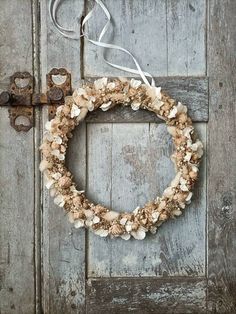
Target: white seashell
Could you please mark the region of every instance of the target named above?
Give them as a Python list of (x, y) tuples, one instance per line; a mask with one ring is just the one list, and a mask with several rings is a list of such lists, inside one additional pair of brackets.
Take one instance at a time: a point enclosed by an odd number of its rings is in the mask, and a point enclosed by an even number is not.
[(75, 221), (74, 217), (74, 213), (70, 212), (68, 214), (68, 219), (70, 223), (74, 223)]
[(193, 127), (186, 127), (182, 132), (183, 135), (187, 138), (191, 138), (191, 134), (193, 130)]
[(50, 142), (53, 142), (54, 138), (52, 134), (48, 131), (44, 133), (44, 139), (45, 139)]
[(178, 102), (177, 107), (177, 112), (180, 113), (187, 113), (187, 107), (180, 102)]
[(194, 165), (191, 166), (192, 170), (192, 171), (197, 172), (199, 171), (198, 167)]
[(193, 194), (194, 193), (190, 192), (189, 193), (186, 199), (186, 202), (190, 202), (191, 199)]
[(132, 225), (133, 223), (129, 221), (128, 220), (125, 226), (126, 231), (129, 232), (132, 230)]
[(88, 227), (90, 227), (94, 224), (93, 223), (91, 219), (89, 219), (85, 221), (85, 225)]
[(189, 191), (187, 185), (186, 186), (187, 181), (183, 178), (181, 176), (180, 181), (180, 189), (183, 191)]
[(125, 225), (127, 221), (127, 217), (126, 219), (125, 217), (121, 219), (120, 222), (121, 225)]
[(99, 230), (94, 230), (94, 232), (97, 236), (98, 235), (102, 237), (106, 237), (108, 234), (109, 233), (108, 230), (102, 229), (97, 229)]
[(53, 141), (58, 144), (62, 144), (62, 138), (59, 136), (55, 136)]
[(52, 174), (52, 178), (56, 179), (54, 180), (59, 180), (61, 177), (62, 176), (61, 173), (57, 172)]
[(137, 207), (133, 210), (133, 214), (136, 215), (137, 215), (140, 208), (139, 206)]
[(135, 111), (139, 110), (141, 103), (135, 102), (134, 101), (131, 105), (131, 108)]
[(131, 87), (135, 89), (136, 89), (143, 83), (139, 80), (131, 79), (130, 84)]
[(184, 161), (190, 161), (192, 156), (192, 153), (191, 152), (187, 152), (185, 156), (184, 157)]
[(123, 234), (120, 236), (120, 237), (125, 240), (126, 240), (126, 241), (130, 239), (131, 235), (127, 233)]
[(174, 191), (172, 187), (168, 187), (164, 190), (163, 195), (165, 197), (171, 197), (174, 193)]
[(170, 187), (177, 187), (180, 181), (180, 178), (182, 174), (180, 173), (182, 172), (178, 172), (173, 180), (172, 180), (170, 185), (172, 186)]
[(60, 160), (64, 160), (65, 159), (65, 155), (61, 153), (60, 152), (58, 149), (56, 149), (52, 151), (51, 154), (56, 157)]
[(88, 102), (88, 106), (87, 107), (90, 112), (94, 110), (94, 104), (91, 100)]
[(177, 210), (173, 210), (171, 213), (176, 216), (180, 216), (182, 213), (182, 211), (180, 210), (175, 209)]
[(93, 220), (92, 220), (94, 224), (99, 223), (100, 222), (100, 218), (98, 216), (94, 216)]
[(138, 227), (140, 228), (136, 231), (132, 231), (131, 234), (135, 239), (139, 240), (143, 240), (145, 238), (146, 234), (145, 229), (141, 227)]
[(111, 82), (107, 84), (107, 88), (110, 90), (113, 90), (116, 86), (117, 85), (113, 82)]
[(104, 219), (108, 221), (110, 221), (114, 220), (118, 218), (120, 214), (118, 212), (112, 211), (107, 212), (104, 216), (103, 214), (103, 217)]
[(104, 88), (108, 85), (107, 84), (108, 79), (104, 77), (104, 78), (99, 79), (94, 81), (94, 86), (96, 90), (99, 90)]
[(45, 178), (46, 180), (44, 181), (46, 181), (45, 186), (47, 189), (50, 189), (54, 186), (55, 180), (51, 179), (46, 179), (46, 176)]
[(57, 107), (56, 114), (58, 117), (61, 112), (64, 106), (62, 104), (61, 106)]
[(40, 171), (42, 172), (46, 170), (47, 169), (51, 168), (52, 164), (50, 163), (46, 160), (42, 160), (40, 163), (39, 168)]
[(84, 226), (84, 220), (80, 219), (76, 219), (74, 223), (74, 227), (76, 228), (80, 228)]
[(149, 88), (153, 96), (152, 97), (154, 96), (156, 100), (157, 99), (161, 100), (162, 95), (161, 94), (161, 87), (152, 86), (150, 87)]
[(71, 118), (73, 118), (79, 116), (79, 115), (81, 111), (81, 110), (77, 105), (73, 103), (71, 110)]
[(201, 141), (199, 140), (198, 140), (193, 144), (191, 145), (191, 149), (194, 151), (196, 151), (199, 158), (201, 158), (203, 154), (203, 145)]
[(99, 107), (103, 110), (101, 111), (106, 111), (110, 109), (112, 102), (110, 101), (106, 103), (104, 103)]
[(79, 88), (75, 90), (77, 91), (76, 92), (78, 96), (87, 96), (86, 90), (83, 88)]
[(84, 215), (85, 213), (86, 218), (91, 218), (93, 215), (93, 211), (91, 210), (84, 210)]
[(175, 118), (177, 113), (177, 108), (175, 105), (170, 111), (169, 116), (168, 114), (168, 118), (171, 118), (169, 119), (174, 118)]
[(48, 121), (45, 123), (45, 129), (49, 131), (51, 131), (52, 125), (52, 120)]
[(63, 195), (60, 194), (58, 195), (54, 198), (54, 203), (60, 207), (63, 207), (65, 203)]
[(162, 109), (161, 108), (164, 104), (164, 102), (156, 98), (153, 102), (152, 105), (158, 110)]
[(153, 223), (157, 222), (158, 219), (160, 214), (159, 212), (153, 212), (152, 215), (152, 219)]

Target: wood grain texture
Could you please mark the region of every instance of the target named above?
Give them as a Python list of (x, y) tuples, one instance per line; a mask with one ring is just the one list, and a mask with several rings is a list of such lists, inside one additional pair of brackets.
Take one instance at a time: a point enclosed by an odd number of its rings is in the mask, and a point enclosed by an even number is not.
[(206, 0), (183, 0), (179, 1), (173, 0), (167, 0), (167, 19), (168, 49), (167, 47), (168, 55), (168, 75), (204, 75), (206, 71), (205, 58), (205, 31), (206, 23)]
[(209, 3), (209, 27), (208, 31), (209, 35), (208, 54), (208, 74), (210, 78), (210, 115), (208, 137), (209, 152), (208, 161), (208, 211), (208, 272), (209, 282), (208, 295), (209, 301), (208, 310), (212, 313), (236, 313), (236, 206), (236, 144), (235, 139), (236, 129), (235, 125), (236, 117), (235, 101), (236, 81), (235, 75), (236, 69), (236, 59), (235, 55), (236, 47), (236, 22), (235, 18), (236, 12), (236, 2), (231, 0), (223, 1), (211, 0)]
[[(163, 91), (167, 92), (173, 98), (180, 101), (188, 106), (189, 114), (193, 121), (204, 122), (208, 121), (208, 78), (198, 78), (194, 77), (190, 78), (185, 77), (185, 78), (160, 77), (156, 78), (156, 83), (161, 86)], [(104, 113), (103, 111), (99, 110), (89, 113), (86, 119), (87, 122), (98, 122), (100, 123), (109, 122), (162, 122), (155, 114), (145, 110), (134, 111), (129, 108), (121, 108), (116, 106), (110, 110)]]
[[(54, 202), (45, 189), (43, 192), (43, 217), (42, 221), (43, 235), (43, 262), (42, 299), (43, 309), (44, 313), (69, 313), (73, 312), (80, 313), (84, 313), (85, 283), (85, 231), (79, 232), (66, 220), (65, 212), (52, 203)], [(52, 67), (65, 67), (68, 71), (72, 73), (72, 83), (75, 87), (80, 76), (80, 41), (75, 41), (67, 39), (61, 36), (52, 25), (48, 15), (48, 1), (41, 1), (41, 23), (42, 27), (41, 36), (41, 54), (42, 76), (42, 89), (44, 92), (46, 88), (45, 75)], [(85, 158), (86, 150), (86, 127), (84, 125), (76, 129), (68, 154), (67, 159), (68, 166), (75, 174), (81, 188), (85, 188), (86, 170), (86, 162)], [(66, 27), (73, 28), (76, 24), (75, 17), (83, 11), (84, 2), (74, 0), (61, 3), (58, 9), (58, 21)], [(45, 107), (43, 122), (45, 123), (47, 119), (47, 110)], [(78, 148), (78, 153), (72, 148), (74, 147)], [(78, 141), (78, 145), (74, 144)]]
[(88, 296), (86, 304), (88, 314), (93, 314), (108, 313), (112, 312), (118, 314), (128, 313), (143, 314), (158, 313), (162, 314), (171, 313), (188, 314), (186, 313), (197, 314), (206, 313), (206, 280), (197, 278), (180, 278), (166, 279), (150, 279), (145, 278), (139, 279), (130, 279), (126, 278), (114, 279), (92, 279), (88, 280), (87, 285)]
[[(131, 51), (140, 63), (143, 69), (148, 71), (153, 75), (159, 76), (174, 75), (204, 75), (206, 71), (205, 60), (205, 24), (206, 0), (196, 0), (192, 1), (186, 0), (179, 1), (171, 0), (162, 1), (144, 0), (129, 1), (121, 0), (116, 1), (106, 0), (104, 2), (107, 6), (112, 16), (113, 32), (112, 30), (104, 37), (104, 41), (117, 44)], [(99, 75), (108, 76), (131, 75), (109, 67), (102, 61), (102, 49), (85, 42), (85, 51), (84, 55), (85, 65), (85, 76), (95, 76)], [(86, 29), (91, 38), (97, 39), (105, 23), (104, 14), (101, 9), (96, 8), (96, 12), (95, 19), (89, 21), (89, 25)], [(109, 61), (117, 64), (135, 68), (131, 58), (125, 54), (112, 49), (106, 55)], [(94, 5), (94, 1), (89, 0), (86, 9), (87, 13)]]
[[(88, 124), (88, 180), (87, 184), (88, 194), (95, 202), (103, 203), (117, 210), (132, 210), (139, 205), (143, 205), (147, 201), (161, 194), (174, 176), (174, 167), (169, 157), (173, 149), (170, 137), (164, 124), (133, 123), (111, 124), (105, 123), (103, 124)], [(175, 221), (170, 221), (163, 226), (156, 235), (148, 235), (144, 241), (131, 240), (127, 242), (121, 239), (101, 239), (89, 232), (88, 261), (88, 276), (95, 277), (119, 277), (160, 276), (164, 275), (173, 276), (183, 275), (196, 276), (203, 276), (205, 272), (205, 228), (206, 206), (206, 184), (205, 157), (201, 169), (201, 178), (195, 189), (195, 198), (182, 217)], [(205, 146), (206, 132), (206, 127), (203, 123), (196, 126), (200, 137)]]
[[(0, 311), (2, 314), (17, 313), (33, 313), (35, 310), (35, 275), (34, 252), (34, 138), (32, 129), (26, 133), (22, 132), (18, 134), (10, 125), (8, 115), (8, 108), (1, 107), (0, 110)], [(28, 71), (32, 73), (32, 40), (31, 1), (26, 0), (14, 1), (9, 1), (1, 0), (0, 21), (1, 28), (0, 35), (0, 92), (9, 86), (9, 78), (15, 71)], [(21, 32), (19, 32), (19, 25), (21, 25)]]

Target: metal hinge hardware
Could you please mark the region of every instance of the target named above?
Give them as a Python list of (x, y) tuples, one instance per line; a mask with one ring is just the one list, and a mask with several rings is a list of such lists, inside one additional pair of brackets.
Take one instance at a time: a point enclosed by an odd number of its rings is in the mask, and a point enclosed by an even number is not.
[[(22, 131), (26, 132), (34, 126), (34, 107), (44, 105), (48, 105), (48, 116), (50, 121), (55, 115), (56, 107), (64, 103), (65, 96), (71, 95), (71, 74), (64, 68), (54, 68), (46, 75), (47, 89), (46, 93), (34, 93), (34, 77), (28, 72), (15, 72), (10, 78), (10, 85), (8, 91), (3, 91), (0, 95), (0, 106), (9, 106), (9, 112), (10, 124), (17, 132)], [(17, 124), (17, 118), (22, 116), (28, 120), (26, 124)], [(55, 77), (63, 78), (62, 82), (55, 82)]]

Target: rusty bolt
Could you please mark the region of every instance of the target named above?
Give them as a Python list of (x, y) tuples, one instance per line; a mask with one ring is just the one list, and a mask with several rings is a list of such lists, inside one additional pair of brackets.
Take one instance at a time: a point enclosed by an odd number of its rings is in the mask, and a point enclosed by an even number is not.
[(61, 100), (62, 100), (64, 94), (63, 93), (62, 89), (58, 87), (52, 87), (48, 92), (48, 96), (52, 102), (57, 102)]
[(8, 92), (4, 91), (0, 94), (0, 105), (4, 105), (8, 103), (9, 101), (10, 103), (10, 94)]

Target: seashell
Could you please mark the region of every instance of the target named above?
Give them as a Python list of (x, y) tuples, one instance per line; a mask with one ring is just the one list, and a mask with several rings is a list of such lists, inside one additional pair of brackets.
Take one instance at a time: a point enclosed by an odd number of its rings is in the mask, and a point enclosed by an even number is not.
[(178, 111), (177, 112), (177, 108), (175, 105), (170, 111), (169, 115), (168, 116), (169, 119), (174, 118), (175, 118)]
[(190, 178), (194, 180), (196, 180), (198, 176), (198, 173), (194, 171), (190, 171), (189, 174)]
[(63, 207), (65, 203), (63, 195), (60, 194), (58, 195), (54, 198), (54, 203), (60, 207)]
[(71, 110), (71, 118), (73, 118), (79, 116), (79, 115), (81, 111), (81, 110), (77, 105), (73, 103)]
[(94, 110), (94, 104), (91, 100), (88, 102), (87, 109), (88, 107), (88, 111), (90, 111), (90, 112)]
[(106, 237), (108, 234), (109, 233), (108, 230), (102, 229), (96, 229), (98, 230), (94, 230), (94, 232), (97, 236), (98, 235), (102, 237)]
[[(53, 142), (54, 138), (52, 134), (48, 131), (46, 132), (44, 132), (44, 140), (46, 140), (50, 142)], [(43, 143), (40, 147), (40, 149), (43, 149), (44, 144), (47, 145), (46, 143)]]
[(79, 96), (85, 96), (86, 98), (87, 94), (85, 89), (80, 87), (81, 88), (76, 89), (76, 94)]
[(126, 241), (130, 239), (131, 235), (129, 233), (125, 233), (120, 236), (120, 237), (125, 240), (126, 240)]
[(114, 220), (118, 218), (120, 214), (118, 212), (112, 211), (108, 211), (110, 212), (105, 213), (103, 216), (104, 219), (108, 221), (110, 221)]
[(106, 103), (103, 103), (100, 107), (101, 110), (102, 108), (102, 111), (106, 111), (110, 109), (112, 102), (110, 101)]
[(153, 223), (157, 222), (160, 214), (159, 212), (153, 212), (152, 215), (152, 219)]
[(50, 195), (51, 197), (55, 197), (58, 193), (56, 189), (55, 188), (51, 188), (50, 191)]
[(136, 231), (132, 231), (131, 234), (135, 239), (139, 240), (143, 240), (145, 238), (146, 234), (146, 229), (142, 228), (144, 227), (138, 227), (140, 228)]
[(161, 213), (159, 219), (159, 220), (164, 221), (168, 219), (168, 217), (166, 213)]
[(181, 212), (183, 211), (176, 209), (172, 211), (171, 210), (171, 214), (175, 216), (179, 216), (183, 213)]
[(189, 193), (185, 200), (186, 202), (190, 202), (191, 199), (193, 194), (194, 193), (190, 192)]
[(136, 89), (143, 83), (139, 80), (131, 79), (130, 84), (131, 87), (135, 89)]
[(133, 229), (132, 228), (133, 223), (129, 221), (128, 220), (125, 226), (126, 231), (129, 232)]
[(73, 198), (73, 204), (75, 207), (79, 207), (83, 204), (81, 202), (81, 197), (77, 196)]
[(93, 211), (91, 210), (84, 210), (84, 215), (85, 213), (86, 218), (91, 218), (93, 215)]
[(100, 218), (98, 216), (94, 216), (93, 220), (92, 220), (94, 224), (96, 224), (100, 222)]
[(61, 173), (57, 172), (55, 173), (53, 173), (52, 176), (53, 179), (58, 180), (62, 177)]
[(159, 205), (158, 207), (158, 211), (160, 211), (165, 208), (166, 204), (166, 202), (162, 200)]
[(67, 177), (68, 176), (65, 176), (61, 177), (58, 181), (58, 185), (62, 188), (67, 188), (71, 185), (72, 181), (71, 178)]
[(121, 225), (125, 225), (127, 221), (127, 217), (126, 219), (125, 217), (121, 219), (120, 222)]
[[(157, 98), (152, 102), (152, 105), (155, 109), (160, 110), (161, 108), (164, 104), (165, 103)], [(159, 116), (159, 118), (163, 119), (163, 117)]]
[(121, 235), (122, 234), (124, 230), (123, 230), (122, 226), (118, 225), (120, 224), (114, 224), (116, 225), (112, 225), (109, 229), (109, 233), (115, 236)]
[(80, 121), (84, 120), (84, 119), (86, 116), (88, 112), (88, 108), (82, 107), (80, 113), (80, 114), (76, 119), (76, 121), (77, 125)]
[(110, 90), (111, 90), (115, 89), (116, 85), (115, 82), (111, 82), (107, 84), (107, 88)]
[(104, 88), (108, 85), (107, 84), (108, 79), (104, 77), (104, 78), (99, 79), (94, 81), (94, 86), (96, 90), (99, 90)]
[(140, 208), (139, 206), (137, 207), (133, 210), (133, 214), (136, 215), (137, 215)]
[(186, 127), (182, 132), (183, 135), (187, 138), (191, 138), (191, 134), (193, 130), (193, 127)]
[(187, 107), (185, 106), (180, 102), (178, 102), (177, 107), (177, 112), (180, 113), (187, 113)]
[(56, 157), (60, 160), (63, 161), (61, 160), (65, 160), (65, 155), (61, 153), (60, 152), (58, 149), (54, 149), (56, 150), (52, 150), (51, 154)]
[(187, 185), (186, 186), (187, 180), (185, 180), (182, 176), (180, 179), (180, 189), (183, 191), (189, 191)]
[(192, 156), (192, 153), (191, 152), (187, 152), (185, 156), (184, 157), (184, 161), (190, 161)]
[(139, 110), (141, 103), (137, 102), (133, 102), (131, 105), (131, 108), (135, 111)]
[(174, 191), (172, 187), (168, 187), (164, 190), (163, 195), (163, 196), (168, 198), (172, 196), (174, 193)]
[(59, 136), (55, 136), (54, 138), (54, 142), (57, 144), (62, 144), (62, 138)]
[(78, 220), (75, 220), (74, 225), (75, 228), (82, 228), (84, 225), (84, 220), (80, 219), (76, 219)]
[(40, 163), (39, 168), (40, 171), (42, 172), (46, 170), (51, 168), (52, 166), (53, 165), (46, 160), (42, 160)]

